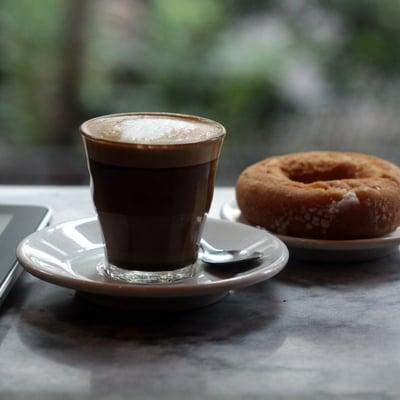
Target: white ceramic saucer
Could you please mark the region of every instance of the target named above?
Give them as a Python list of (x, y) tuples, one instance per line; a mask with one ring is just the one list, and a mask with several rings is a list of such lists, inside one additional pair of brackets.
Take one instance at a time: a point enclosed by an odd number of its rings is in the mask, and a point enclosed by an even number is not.
[[(291, 258), (307, 261), (320, 262), (357, 262), (366, 261), (383, 257), (398, 250), (400, 243), (400, 227), (390, 234), (379, 238), (352, 240), (322, 240), (301, 238), (282, 235), (276, 235), (289, 247)], [(221, 218), (233, 222), (238, 222), (250, 225), (241, 214), (236, 201), (232, 201), (223, 205), (220, 211)]]
[(288, 250), (280, 240), (267, 232), (246, 225), (208, 218), (203, 235), (209, 243), (221, 248), (242, 249), (252, 246), (255, 250), (263, 252), (265, 257), (256, 264), (219, 268), (209, 267), (199, 261), (196, 264), (197, 274), (192, 278), (173, 284), (137, 284), (125, 283), (104, 277), (97, 270), (104, 262), (104, 248), (97, 218), (88, 218), (68, 222), (36, 232), (22, 241), (17, 250), (18, 261), (27, 271), (39, 278), (57, 285), (77, 290), (91, 301), (109, 306), (142, 309), (173, 310), (200, 307), (217, 301), (226, 295), (230, 290), (246, 287), (268, 279), (277, 274), (288, 262)]

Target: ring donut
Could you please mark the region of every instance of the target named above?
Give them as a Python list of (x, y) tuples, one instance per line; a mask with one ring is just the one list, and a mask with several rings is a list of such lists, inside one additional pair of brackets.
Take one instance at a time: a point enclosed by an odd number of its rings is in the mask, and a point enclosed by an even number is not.
[(357, 153), (331, 152), (305, 152), (269, 158), (250, 166), (240, 175), (236, 187), (237, 202), (244, 217), (252, 224), (260, 226), (279, 234), (298, 237), (328, 239), (356, 239), (377, 237), (385, 235), (396, 229), (400, 224), (400, 169), (391, 163), (373, 156)]

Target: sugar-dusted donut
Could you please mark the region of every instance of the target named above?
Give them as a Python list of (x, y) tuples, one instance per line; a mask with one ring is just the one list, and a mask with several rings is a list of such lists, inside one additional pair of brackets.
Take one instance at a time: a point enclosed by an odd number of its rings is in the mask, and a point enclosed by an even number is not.
[(378, 237), (390, 233), (400, 225), (400, 168), (391, 163), (373, 156), (357, 153), (333, 152), (307, 152), (268, 158), (249, 167), (239, 176), (236, 187), (237, 202), (244, 217), (252, 224), (260, 226), (279, 234), (298, 237), (328, 239), (352, 239)]

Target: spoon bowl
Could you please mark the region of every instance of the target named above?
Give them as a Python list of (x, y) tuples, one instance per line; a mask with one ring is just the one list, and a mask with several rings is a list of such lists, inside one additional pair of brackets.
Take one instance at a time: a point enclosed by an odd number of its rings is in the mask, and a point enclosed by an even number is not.
[(258, 251), (243, 249), (244, 250), (219, 249), (215, 248), (204, 239), (201, 239), (200, 246), (199, 259), (204, 262), (208, 264), (218, 265), (231, 264), (250, 262), (254, 261), (259, 260), (264, 257), (263, 253)]

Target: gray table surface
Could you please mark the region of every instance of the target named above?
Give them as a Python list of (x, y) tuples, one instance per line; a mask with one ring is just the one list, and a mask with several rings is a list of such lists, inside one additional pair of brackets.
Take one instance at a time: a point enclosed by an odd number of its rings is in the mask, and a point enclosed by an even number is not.
[[(398, 254), (373, 262), (349, 265), (310, 265), (291, 262), (284, 271), (272, 280), (233, 293), (218, 304), (198, 310), (172, 315), (141, 315), (136, 313), (124, 314), (90, 306), (75, 296), (73, 291), (43, 282), (27, 274), (20, 279), (1, 309), (0, 324), (0, 399), (164, 399), (396, 399), (400, 398), (400, 258)], [(32, 203), (49, 205), (54, 211), (53, 223), (94, 214), (88, 188), (0, 186), (0, 203)], [(217, 189), (210, 215), (217, 215), (220, 205), (234, 196), (233, 189)]]

